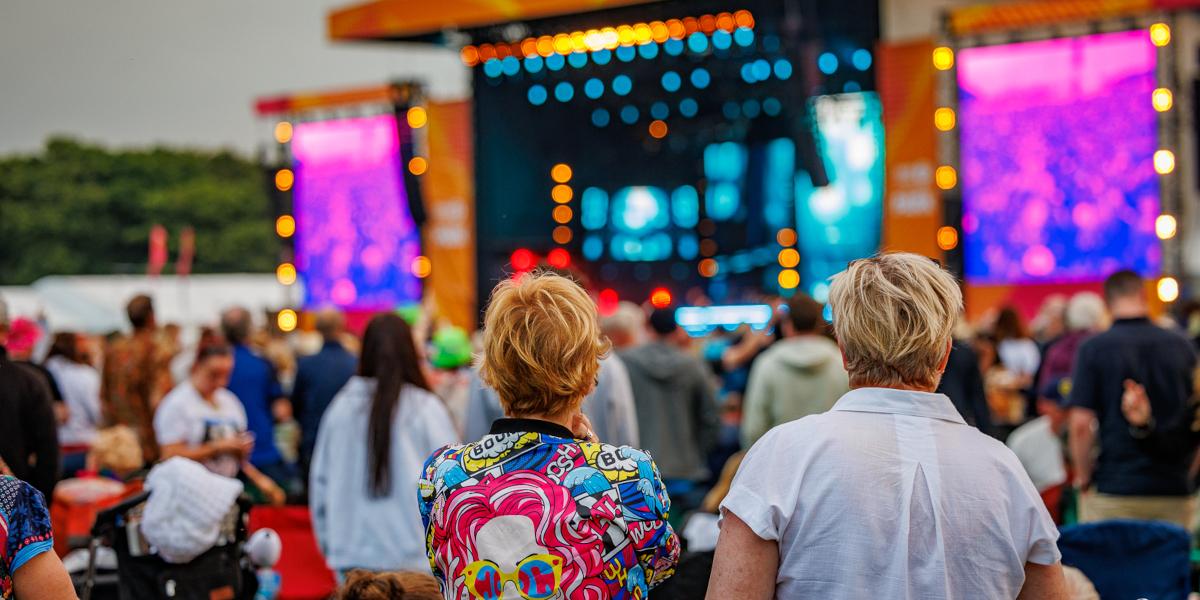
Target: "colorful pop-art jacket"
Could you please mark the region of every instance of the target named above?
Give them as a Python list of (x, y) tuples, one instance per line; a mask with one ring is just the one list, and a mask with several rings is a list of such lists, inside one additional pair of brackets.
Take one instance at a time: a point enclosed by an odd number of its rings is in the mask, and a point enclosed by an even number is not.
[(12, 575), (31, 559), (41, 554), (52, 551), (53, 541), (50, 519), (41, 494), (28, 484), (12, 477), (0, 476), (0, 600), (8, 600), (14, 597)]
[(635, 448), (575, 440), (568, 429), (545, 421), (500, 418), (479, 442), (442, 448), (426, 461), (418, 490), (430, 564), (449, 600), (552, 599), (574, 600), (645, 599), (653, 587), (671, 576), (679, 555), (679, 540), (667, 521), (669, 500), (657, 468), (648, 454)]

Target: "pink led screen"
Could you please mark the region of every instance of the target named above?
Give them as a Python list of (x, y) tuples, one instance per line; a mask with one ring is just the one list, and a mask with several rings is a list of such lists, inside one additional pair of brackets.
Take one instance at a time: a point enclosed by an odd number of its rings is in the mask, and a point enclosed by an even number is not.
[(296, 124), (292, 144), (296, 180), (292, 197), (297, 227), (295, 240), (297, 269), (305, 281), (307, 307), (334, 306), (357, 309), (389, 309), (401, 304), (420, 301), (421, 284), (410, 272), (411, 261), (420, 253), (419, 234), (411, 217), (402, 177), (398, 123), (393, 115), (367, 117)]
[(1158, 274), (1162, 251), (1153, 229), (1160, 207), (1158, 176), (1152, 164), (1157, 147), (1157, 117), (1150, 100), (1155, 84), (1156, 51), (1144, 29), (1054, 40), (962, 49), (958, 54), (960, 181), (963, 204), (963, 243), (965, 276), (974, 283), (1069, 282), (1100, 280), (1119, 268), (1132, 268), (1146, 275)]

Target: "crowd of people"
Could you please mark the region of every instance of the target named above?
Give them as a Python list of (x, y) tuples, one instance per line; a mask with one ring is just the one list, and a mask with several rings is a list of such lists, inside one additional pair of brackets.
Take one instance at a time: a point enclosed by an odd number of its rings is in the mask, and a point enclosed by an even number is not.
[(46, 507), (61, 479), (96, 476), (132, 483), (159, 461), (183, 456), (224, 477), (241, 479), (258, 503), (309, 505), (316, 541), (345, 598), (647, 598), (728, 598), (857, 597), (867, 590), (884, 597), (1087, 597), (1084, 577), (1060, 566), (1057, 525), (1123, 518), (1166, 521), (1192, 530), (1194, 482), (1200, 473), (1196, 349), (1200, 339), (1200, 306), (1152, 321), (1142, 278), (1129, 270), (1111, 275), (1100, 293), (1048, 298), (1028, 326), (1011, 306), (967, 323), (957, 280), (935, 263), (913, 254), (888, 254), (854, 262), (832, 281), (828, 307), (802, 293), (769, 300), (777, 316), (766, 330), (737, 329), (694, 338), (677, 325), (673, 310), (624, 303), (603, 316), (577, 277), (547, 271), (506, 279), (494, 289), (478, 336), (438, 321), (436, 314), (380, 313), (355, 337), (338, 311), (318, 310), (307, 337), (255, 326), (255, 315), (235, 305), (187, 343), (178, 326), (158, 324), (150, 296), (137, 296), (127, 303), (129, 332), (100, 336), (60, 331), (47, 338), (36, 321), (10, 318), (0, 300), (0, 489), (0, 599), (42, 588), (44, 598), (73, 597), (55, 552)]

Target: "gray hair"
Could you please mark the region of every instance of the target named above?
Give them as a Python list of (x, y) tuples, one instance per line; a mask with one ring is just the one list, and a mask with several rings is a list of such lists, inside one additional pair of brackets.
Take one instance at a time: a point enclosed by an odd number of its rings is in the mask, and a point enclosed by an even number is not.
[(1103, 328), (1106, 318), (1105, 302), (1101, 296), (1092, 292), (1080, 292), (1071, 297), (1068, 303), (1066, 311), (1066, 325), (1070, 331), (1093, 331)]
[(623, 301), (618, 304), (617, 310), (611, 315), (600, 319), (600, 328), (605, 335), (622, 334), (633, 336), (639, 335), (644, 328), (647, 318), (645, 313), (638, 305), (628, 301)]

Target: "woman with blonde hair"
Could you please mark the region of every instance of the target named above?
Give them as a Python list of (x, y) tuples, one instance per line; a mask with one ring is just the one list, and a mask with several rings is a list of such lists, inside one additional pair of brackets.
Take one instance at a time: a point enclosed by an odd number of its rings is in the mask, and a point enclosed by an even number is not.
[(507, 417), (495, 421), (489, 434), (476, 442), (447, 447), (434, 453), (427, 462), (419, 485), (429, 561), (447, 599), (470, 600), (577, 598), (595, 599), (647, 597), (650, 589), (671, 575), (679, 553), (678, 540), (667, 522), (669, 501), (657, 468), (648, 454), (636, 448), (599, 443), (581, 410), (583, 401), (595, 385), (600, 360), (610, 348), (599, 329), (595, 304), (573, 281), (548, 272), (507, 280), (496, 286), (486, 313), (480, 370), (483, 381), (497, 392)]

